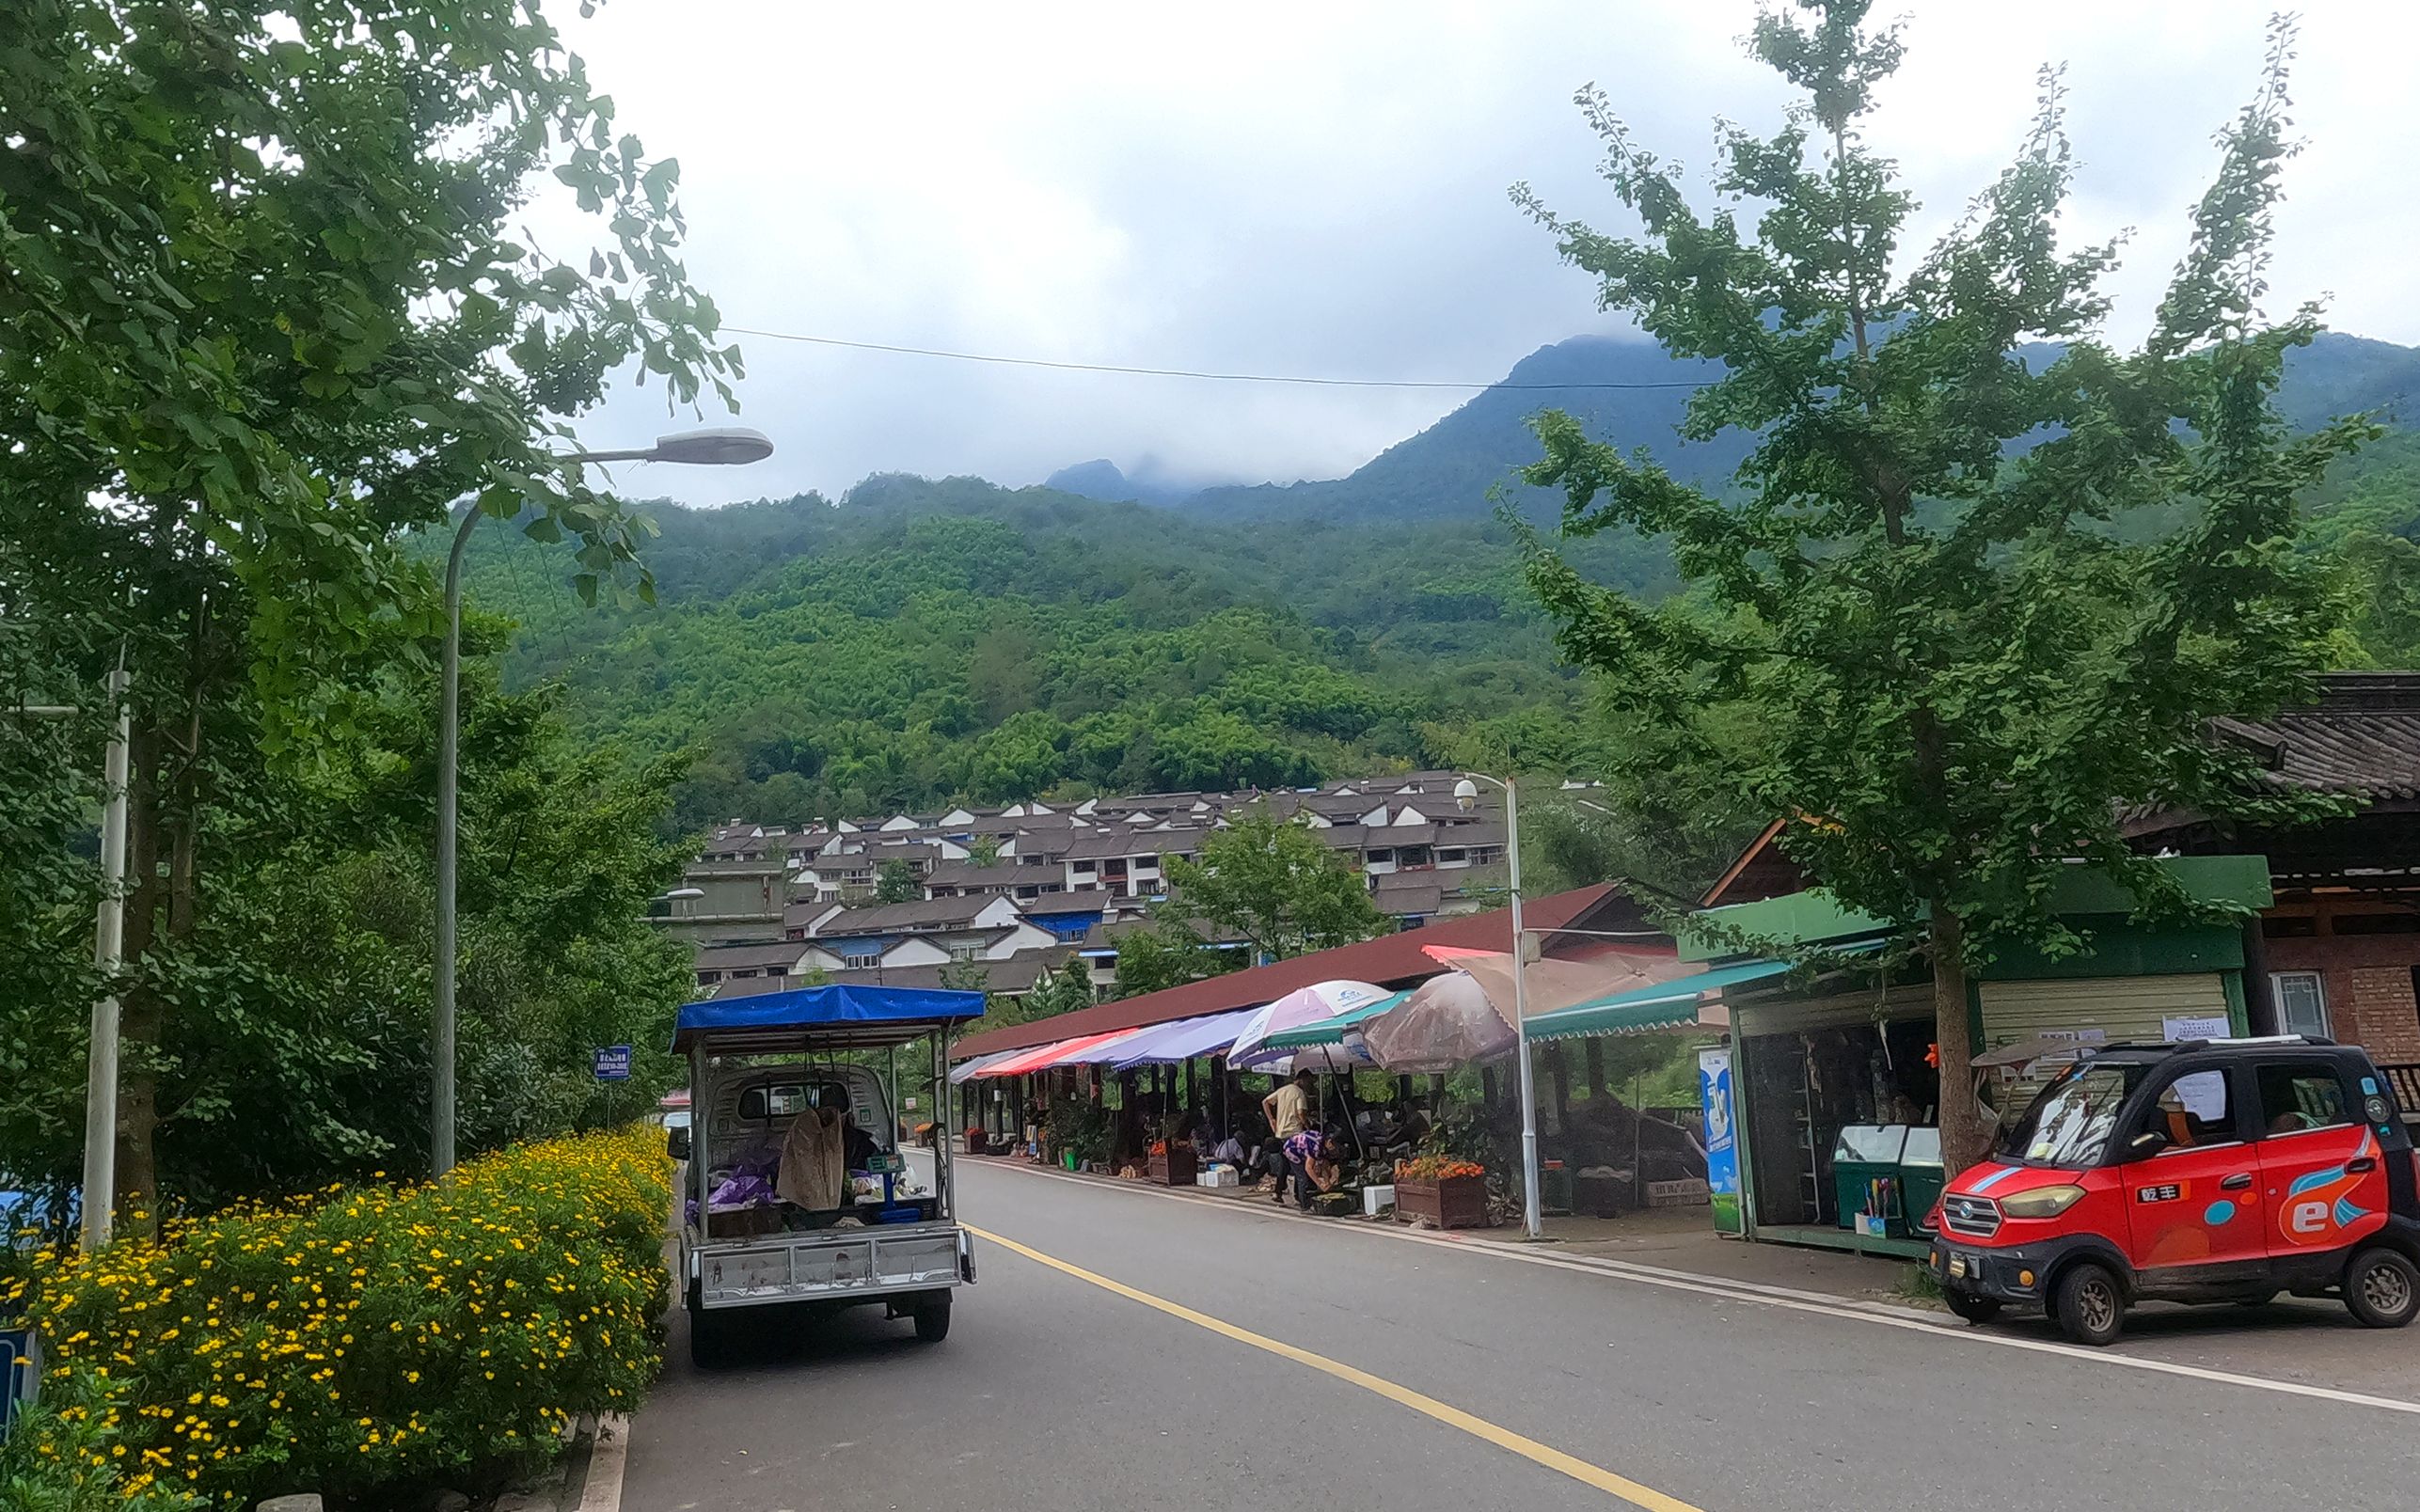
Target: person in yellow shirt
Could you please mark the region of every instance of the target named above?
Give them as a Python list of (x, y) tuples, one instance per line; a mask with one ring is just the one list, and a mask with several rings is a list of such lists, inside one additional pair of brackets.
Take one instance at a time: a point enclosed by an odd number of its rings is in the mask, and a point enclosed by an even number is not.
[(1288, 1140), (1310, 1127), (1315, 1106), (1312, 1098), (1317, 1080), (1314, 1072), (1306, 1068), (1297, 1070), (1291, 1079), (1275, 1089), (1262, 1102), (1261, 1110), (1272, 1128), (1270, 1166), (1276, 1180), (1275, 1203), (1284, 1204), (1294, 1173), (1294, 1161), (1287, 1152)]

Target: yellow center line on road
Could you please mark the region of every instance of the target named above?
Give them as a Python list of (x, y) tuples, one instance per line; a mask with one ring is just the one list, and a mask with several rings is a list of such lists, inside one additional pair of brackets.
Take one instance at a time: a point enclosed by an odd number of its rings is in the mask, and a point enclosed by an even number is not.
[(1702, 1512), (1689, 1504), (1393, 1381), (1131, 1286), (971, 1224), (969, 1232), (1035, 1262), (1227, 1338), (1295, 1362), (1359, 1387), (1650, 1512)]

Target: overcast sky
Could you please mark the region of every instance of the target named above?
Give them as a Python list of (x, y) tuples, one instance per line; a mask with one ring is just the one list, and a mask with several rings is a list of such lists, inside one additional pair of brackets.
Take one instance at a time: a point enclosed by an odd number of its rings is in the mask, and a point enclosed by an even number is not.
[[(1739, 45), (1755, 11), (1750, 0), (1489, 0), (1486, 4), (905, 5), (801, 0), (610, 0), (591, 22), (559, 0), (562, 23), (629, 131), (681, 164), (690, 270), (735, 327), (1066, 360), (1360, 377), (1488, 381), (1536, 347), (1584, 331), (1620, 332), (1505, 192), (1526, 178), (1562, 211), (1621, 226), (1571, 94), (1597, 82), (1653, 150), (1702, 167), (1716, 113), (1767, 130), (1788, 95)], [(1452, 393), (1277, 387), (990, 368), (741, 337), (749, 370), (738, 420), (772, 434), (778, 454), (744, 474), (658, 466), (622, 474), (625, 492), (704, 503), (846, 487), (869, 472), (975, 473), (1015, 486), (1094, 456), (1187, 479), (1256, 480), (1339, 476), (1454, 406)], [(2026, 126), (2039, 64), (2065, 63), (2082, 179), (2070, 221), (2080, 238), (2134, 228), (2114, 334), (2135, 336), (2183, 244), (2186, 213), (2216, 159), (2208, 137), (2254, 87), (2269, 6), (2241, 0), (2032, 0), (2022, 7), (1922, 0), (1906, 7), (1909, 55), (1874, 131), (1923, 200), (1921, 243), (2003, 163)], [(2274, 307), (2327, 295), (2336, 328), (2420, 344), (2411, 259), (2420, 241), (2420, 95), (2412, 86), (2420, 14), (2404, 3), (2306, 3), (2294, 93), (2306, 151), (2292, 165), (2274, 270)], [(623, 392), (583, 433), (592, 445), (630, 444), (669, 426), (660, 394)], [(563, 238), (549, 212), (535, 218), (551, 246)]]

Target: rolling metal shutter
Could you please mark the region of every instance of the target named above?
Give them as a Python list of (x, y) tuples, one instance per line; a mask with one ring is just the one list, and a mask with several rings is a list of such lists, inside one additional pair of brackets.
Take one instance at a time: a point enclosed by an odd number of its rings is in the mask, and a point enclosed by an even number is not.
[[(1992, 1049), (2045, 1034), (2076, 1034), (2097, 1030), (2101, 1043), (2164, 1040), (2164, 1018), (2183, 1016), (2229, 1017), (2230, 1009), (2222, 974), (2213, 972), (2107, 978), (1983, 982), (1980, 986), (1985, 1049)], [(2003, 1088), (2000, 1106), (2011, 1115), (2022, 1111), (2042, 1085), (2064, 1067), (2059, 1063), (2036, 1063), (2029, 1075)]]
[(1786, 998), (1776, 1001), (1735, 1005), (1732, 1010), (1734, 1033), (1742, 1037), (1804, 1032), (1826, 1028), (1873, 1025), (1878, 1021), (1931, 1016), (1932, 989), (1929, 982), (1862, 990), (1821, 998)]

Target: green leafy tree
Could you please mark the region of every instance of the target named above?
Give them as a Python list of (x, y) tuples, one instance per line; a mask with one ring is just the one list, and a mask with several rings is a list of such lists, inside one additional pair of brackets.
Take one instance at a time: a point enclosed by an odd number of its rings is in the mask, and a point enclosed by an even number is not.
[(1088, 965), (1082, 956), (1071, 956), (1067, 962), (1039, 973), (1033, 986), (1021, 995), (1011, 996), (995, 992), (987, 1001), (985, 1027), (1002, 1027), (1036, 1021), (1095, 1005), (1095, 992)]
[(1234, 953), (1210, 949), (1193, 927), (1180, 917), (1181, 909), (1166, 909), (1145, 923), (1127, 930), (1116, 937), (1116, 985), (1119, 998), (1136, 997), (1217, 974), (1232, 966)]
[[(210, 810), (194, 935), (155, 968), (176, 1003), (159, 1043), (157, 1153), (164, 1189), (191, 1202), (288, 1192), (374, 1171), (418, 1169), (425, 1154), (433, 875), (427, 836), (435, 739), (430, 671), (398, 651), (384, 691), (356, 705), (358, 736), (324, 780), (302, 781), (241, 742), (224, 742), (210, 755), (210, 781), (228, 795)], [(566, 732), (552, 690), (505, 696), (485, 659), (473, 659), (465, 676), (459, 1132), (473, 1149), (595, 1120), (603, 1098), (587, 1067), (595, 1046), (641, 1046), (637, 1091), (671, 1079), (670, 1014), (693, 989), (688, 949), (643, 922), (648, 901), (677, 880), (688, 844), (658, 838), (679, 762), (639, 763)], [(53, 982), (40, 969), (45, 951), (89, 962), (88, 874), (58, 927), (0, 939), (0, 1040), (9, 1074), (0, 1084), (0, 1142), (11, 1177), (42, 1186), (73, 1180), (79, 1159), (87, 979)], [(74, 858), (83, 812), (27, 836), (31, 855)], [(474, 651), (496, 631), (481, 620), (471, 625)]]
[[(717, 316), (678, 263), (677, 168), (611, 129), (610, 107), (534, 6), (435, 0), (293, 5), (249, 0), (186, 7), (97, 0), (23, 0), (0, 45), (0, 567), (8, 597), (85, 626), (86, 651), (68, 670), (88, 691), (121, 653), (133, 671), (134, 755), (119, 1171), (121, 1194), (155, 1192), (176, 1018), (214, 989), (203, 913), (215, 813), (243, 806), (221, 751), (253, 748), (306, 781), (342, 763), (394, 628), (423, 638), (438, 628), (431, 571), (404, 542), (462, 497), (546, 541), (574, 539), (582, 594), (634, 564), (638, 522), (548, 456), (616, 370), (632, 363), (687, 403), (736, 370), (736, 353), (711, 345)], [(520, 243), (521, 205), (545, 169), (608, 233), (567, 261)]]
[[(2049, 913), (2049, 889), (2072, 858), (2113, 874), (2153, 912), (2187, 909), (2174, 883), (2125, 843), (2119, 809), (2138, 802), (2285, 820), (2302, 806), (2262, 796), (2246, 762), (2201, 738), (2211, 715), (2260, 715), (2308, 690), (2329, 625), (2317, 567), (2294, 550), (2297, 495), (2369, 428), (2348, 420), (2290, 440), (2272, 402), (2284, 354), (2317, 330), (2311, 309), (2268, 323), (2258, 307), (2286, 135), (2286, 28), (2277, 28), (2265, 84), (2221, 136), (2222, 159), (2146, 342), (2122, 354), (2098, 337), (2112, 245), (2063, 249), (2056, 231), (2074, 175), (2055, 73), (2015, 160), (1928, 252), (1900, 257), (1911, 198), (1862, 135), (1877, 86), (1901, 61), (1898, 36), (1867, 27), (1865, 0), (1808, 0), (1758, 20), (1750, 47), (1807, 96), (1770, 137), (1721, 128), (1712, 213), (1695, 210), (1677, 172), (1639, 147), (1602, 94), (1583, 90), (1579, 104), (1606, 145), (1604, 174), (1641, 233), (1602, 234), (1515, 191), (1617, 309), (1680, 355), (1719, 359), (1729, 373), (1692, 397), (1683, 435), (1753, 434), (1736, 498), (1711, 496), (1547, 413), (1529, 481), (1563, 491), (1566, 538), (1625, 529), (1668, 541), (1692, 595), (1659, 606), (1591, 583), (1542, 539), (1529, 540), (1528, 575), (1571, 658), (1602, 672), (1613, 704), (1677, 742), (1756, 810), (1820, 818), (1788, 829), (1787, 852), (1848, 903), (1896, 923), (1931, 963), (1944, 1085), (1968, 1083), (1968, 980), (2003, 941), (2072, 951), (2080, 939)], [(1945, 1149), (1954, 1168), (1982, 1151), (1971, 1100), (1950, 1096), (1941, 1110)], [(1709, 709), (1747, 710), (1758, 738), (1744, 748), (1707, 735)]]
[(1262, 959), (1278, 960), (1369, 938), (1385, 932), (1390, 922), (1375, 906), (1358, 869), (1300, 825), (1273, 817), (1262, 804), (1228, 827), (1205, 839), (1198, 862), (1171, 858), (1167, 865), (1172, 907), (1249, 942)]
[(913, 868), (904, 859), (884, 860), (878, 869), (875, 900), (878, 904), (887, 905), (911, 902), (923, 897), (922, 885)]
[(1004, 837), (997, 834), (975, 835), (967, 844), (969, 863), (978, 867), (989, 867), (997, 864), (1003, 848)]

